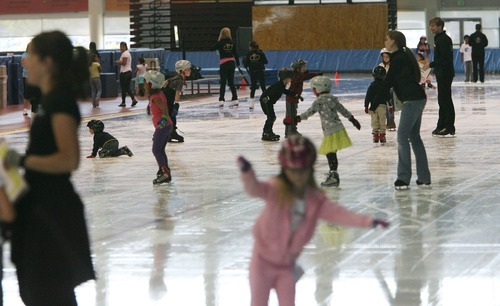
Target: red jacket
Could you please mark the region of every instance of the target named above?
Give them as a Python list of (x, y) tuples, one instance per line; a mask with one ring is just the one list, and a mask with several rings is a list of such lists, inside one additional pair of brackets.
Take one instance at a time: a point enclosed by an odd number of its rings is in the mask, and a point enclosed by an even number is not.
[[(297, 73), (295, 77), (291, 80), (291, 83), (289, 87), (289, 90), (295, 94), (301, 95), (303, 90), (303, 84), (305, 80), (307, 80), (311, 79), (316, 76), (321, 75), (321, 73), (310, 73), (306, 71), (307, 72), (301, 73)], [(286, 98), (286, 102), (289, 103), (299, 103), (299, 98), (296, 98), (291, 96), (287, 96)]]

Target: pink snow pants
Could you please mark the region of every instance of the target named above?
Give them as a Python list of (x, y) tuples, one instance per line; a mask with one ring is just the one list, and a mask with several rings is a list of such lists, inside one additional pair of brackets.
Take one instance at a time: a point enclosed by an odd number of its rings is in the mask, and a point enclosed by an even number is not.
[(279, 306), (295, 306), (295, 281), (293, 273), (294, 269), (294, 264), (286, 265), (277, 265), (269, 262), (262, 258), (258, 254), (254, 253), (251, 260), (249, 273), (251, 293), (251, 306), (267, 306), (271, 289), (274, 288), (277, 294)]

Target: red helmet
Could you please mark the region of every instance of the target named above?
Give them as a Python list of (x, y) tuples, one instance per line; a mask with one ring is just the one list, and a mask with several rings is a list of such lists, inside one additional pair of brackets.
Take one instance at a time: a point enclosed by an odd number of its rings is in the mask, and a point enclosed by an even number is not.
[(284, 169), (304, 169), (313, 166), (316, 160), (317, 155), (315, 147), (313, 143), (307, 138), (303, 137), (299, 135), (293, 135), (286, 138), (283, 144), (282, 148), (279, 153), (279, 161), (281, 165)]

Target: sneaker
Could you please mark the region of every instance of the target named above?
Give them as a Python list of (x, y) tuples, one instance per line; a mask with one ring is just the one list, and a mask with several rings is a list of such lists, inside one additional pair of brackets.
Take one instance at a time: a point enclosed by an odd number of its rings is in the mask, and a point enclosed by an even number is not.
[(138, 101), (137, 100), (133, 100), (133, 101), (131, 105), (133, 107), (137, 105)]
[(399, 179), (395, 181), (394, 184), (396, 190), (404, 190), (409, 189), (409, 184), (406, 183), (401, 180), (400, 181)]
[(429, 186), (431, 185), (430, 181), (429, 183), (426, 183), (419, 181), (417, 178), (416, 183), (418, 186), (426, 185), (424, 186)]
[(123, 152), (130, 157), (134, 156), (133, 155), (132, 151), (126, 146), (123, 147)]
[(123, 101), (122, 103), (117, 106), (121, 107), (125, 107), (126, 105)]
[(321, 182), (321, 186), (332, 187), (338, 187), (340, 182), (339, 176), (337, 172), (332, 170), (328, 173), (328, 175), (325, 181), (323, 182)]

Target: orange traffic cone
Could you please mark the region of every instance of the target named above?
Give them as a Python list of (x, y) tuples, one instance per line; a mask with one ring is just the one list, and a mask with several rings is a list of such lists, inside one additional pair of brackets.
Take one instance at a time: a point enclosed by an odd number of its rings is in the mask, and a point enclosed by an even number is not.
[(334, 78), (336, 86), (337, 88), (339, 85), (339, 79), (340, 79), (338, 71), (335, 73), (335, 74)]
[(245, 78), (243, 78), (241, 82), (241, 84), (240, 89), (242, 90), (246, 90), (246, 86), (247, 84), (245, 80)]

